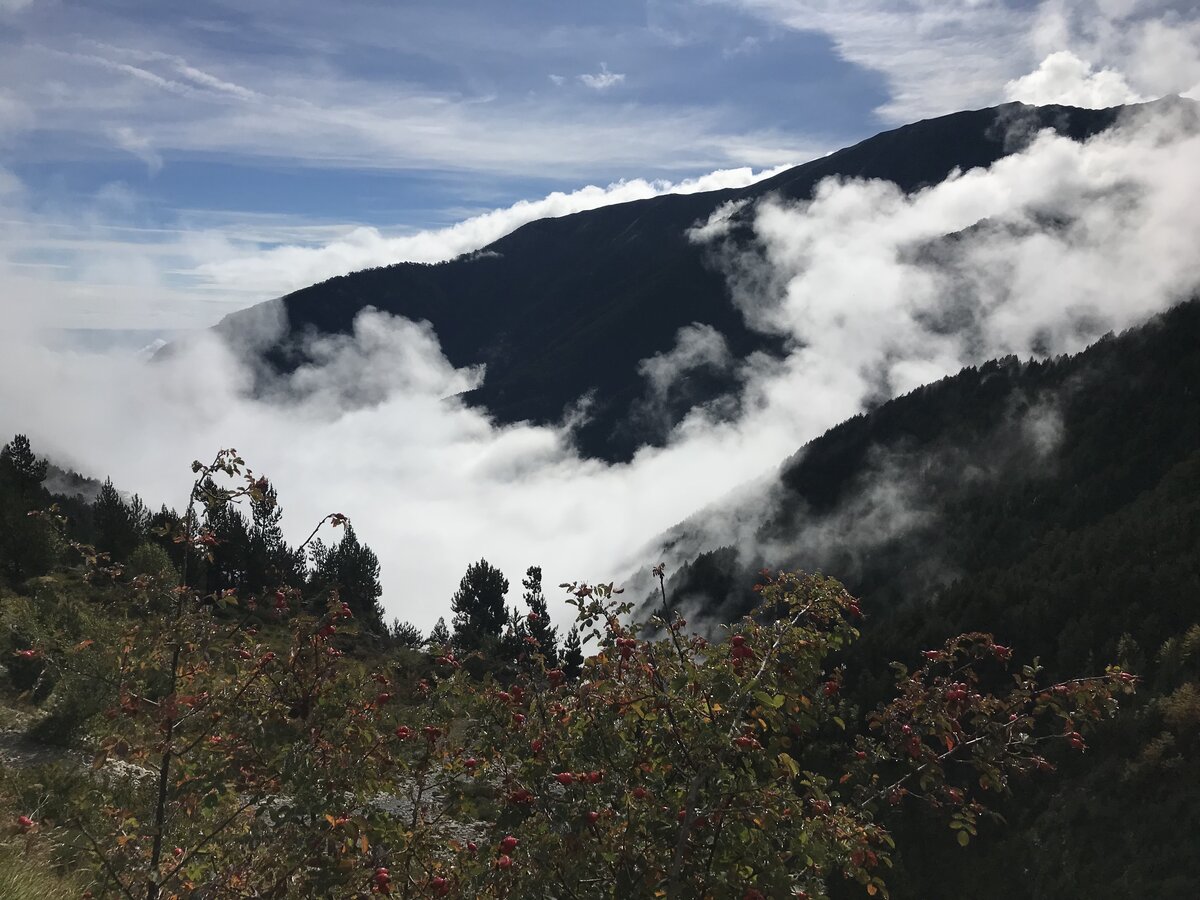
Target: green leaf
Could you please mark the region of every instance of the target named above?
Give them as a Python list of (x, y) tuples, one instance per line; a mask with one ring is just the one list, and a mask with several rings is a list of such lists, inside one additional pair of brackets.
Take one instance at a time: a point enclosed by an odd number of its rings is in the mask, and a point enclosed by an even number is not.
[(800, 773), (800, 768), (795, 759), (786, 753), (780, 753), (777, 757), (778, 762), (794, 777)]
[(957, 832), (957, 841), (960, 846), (965, 847), (969, 845), (970, 837), (964, 829)]

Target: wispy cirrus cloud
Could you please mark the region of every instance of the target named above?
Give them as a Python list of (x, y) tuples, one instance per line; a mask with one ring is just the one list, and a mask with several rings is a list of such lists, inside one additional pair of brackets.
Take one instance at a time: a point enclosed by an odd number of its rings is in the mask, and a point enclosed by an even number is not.
[[(0, 83), (7, 84), (14, 103), (39, 112), (34, 141), (45, 159), (73, 158), (107, 148), (128, 151), (127, 133), (136, 133), (170, 164), (173, 157), (201, 155), (332, 168), (443, 168), (504, 175), (555, 174), (575, 180), (594, 177), (598, 165), (609, 175), (659, 172), (677, 175), (746, 163), (725, 153), (741, 135), (789, 132), (796, 145), (816, 143), (796, 126), (747, 106), (724, 72), (704, 95), (678, 95), (673, 74), (662, 63), (660, 50), (682, 54), (643, 22), (620, 13), (551, 14), (498, 24), (485, 7), (455, 11), (420, 2), (390, 9), (348, 1), (336, 29), (315, 14), (316, 4), (299, 0), (284, 17), (253, 9), (238, 13), (201, 1), (190, 19), (166, 20), (153, 10), (81, 9), (69, 24), (53, 8), (26, 10), (12, 34), (0, 37)], [(607, 61), (595, 72), (550, 77), (595, 91), (597, 104), (583, 104), (569, 92), (556, 92), (544, 73), (568, 72), (576, 57), (593, 54)], [(646, 55), (657, 60), (657, 75), (617, 105), (599, 100), (627, 83), (624, 64)], [(619, 69), (604, 50), (623, 50)]]
[(626, 78), (625, 73), (616, 73), (609, 70), (606, 63), (601, 62), (600, 69), (597, 73), (586, 73), (578, 75), (578, 80), (587, 87), (599, 91), (603, 91), (624, 83)]

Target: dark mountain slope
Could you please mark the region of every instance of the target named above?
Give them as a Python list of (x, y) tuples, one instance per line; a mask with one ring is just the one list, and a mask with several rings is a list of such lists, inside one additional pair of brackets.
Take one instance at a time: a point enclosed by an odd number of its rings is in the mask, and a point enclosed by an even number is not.
[[(557, 422), (567, 408), (586, 395), (592, 398), (591, 419), (576, 435), (584, 453), (611, 459), (628, 457), (638, 446), (662, 439), (662, 426), (638, 420), (637, 403), (644, 387), (636, 363), (673, 346), (677, 329), (693, 322), (711, 325), (724, 335), (735, 358), (756, 350), (776, 351), (775, 340), (749, 330), (730, 301), (722, 274), (706, 265), (704, 250), (689, 242), (684, 231), (729, 200), (754, 200), (770, 194), (805, 200), (819, 181), (830, 176), (889, 179), (908, 191), (943, 180), (952, 170), (988, 165), (1014, 150), (1040, 128), (1051, 127), (1078, 140), (1108, 128), (1121, 111), (1008, 105), (924, 121), (887, 132), (744, 189), (658, 197), (530, 223), (475, 254), (436, 265), (404, 263), (332, 279), (284, 297), (290, 334), (267, 352), (274, 365), (285, 370), (303, 360), (301, 335), (312, 332), (346, 332), (365, 305), (433, 324), (449, 360), (457, 366), (487, 363), (487, 380), (469, 397), (502, 421)], [(714, 377), (686, 392), (669, 417), (676, 422), (691, 405), (732, 387), (732, 382)], [(243, 328), (244, 314), (234, 314), (217, 327), (233, 334)]]
[[(736, 618), (752, 603), (751, 574), (764, 564), (819, 569), (835, 574), (879, 610), (925, 604), (933, 593), (956, 578), (1011, 567), (1126, 508), (1200, 450), (1200, 301), (1188, 302), (1138, 329), (1101, 341), (1079, 355), (1023, 364), (1013, 357), (970, 368), (848, 420), (809, 444), (783, 465), (770, 492), (772, 514), (759, 528), (753, 550), (708, 552), (678, 574), (673, 586), (682, 602), (700, 606), (721, 619)], [(666, 543), (686, 547), (690, 526), (685, 522)]]
[[(1077, 356), (1029, 364), (1010, 358), (966, 370), (838, 425), (785, 463), (769, 493), (773, 512), (749, 547), (706, 552), (679, 571), (667, 589), (694, 622), (698, 614), (729, 622), (750, 608), (755, 572), (762, 566), (823, 570), (844, 580), (864, 599), (863, 638), (845, 656), (849, 672), (880, 671), (883, 660), (918, 664), (919, 652), (963, 631), (985, 630), (1017, 648), (1022, 659), (1038, 657), (1050, 674), (1093, 673), (1114, 662), (1145, 676), (1139, 696), (1092, 743), (1086, 758), (1054, 753), (1062, 773), (1046, 781), (1019, 785), (1005, 825), (987, 824), (980, 845), (961, 850), (943, 824), (915, 815), (900, 823), (906, 853), (892, 879), (894, 896), (936, 900), (1070, 897), (1179, 898), (1200, 896), (1200, 300), (1194, 300), (1118, 337), (1107, 338)], [(888, 693), (890, 677), (847, 684), (847, 694), (868, 709)]]

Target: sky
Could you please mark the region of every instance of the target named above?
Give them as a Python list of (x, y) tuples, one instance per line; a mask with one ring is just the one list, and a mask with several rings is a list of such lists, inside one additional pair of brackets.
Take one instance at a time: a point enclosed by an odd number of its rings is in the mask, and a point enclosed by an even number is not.
[[(638, 179), (657, 187), (721, 170), (763, 169), (798, 163), (908, 121), (1015, 98), (1102, 105), (1190, 90), (1200, 82), (1195, 4), (1137, 0), (622, 0), (602, 4), (533, 0), (422, 0), (322, 3), (308, 0), (150, 4), (128, 0), (0, 0), (0, 248), (8, 300), (38, 307), (50, 328), (172, 331), (207, 326), (229, 311), (355, 266), (429, 255), (389, 240), (439, 229), (515, 203)], [(298, 270), (289, 251), (330, 249), (325, 263)], [(516, 216), (480, 233), (488, 239), (523, 219)], [(595, 196), (559, 209), (603, 202)]]
[[(443, 613), (465, 564), (486, 555), (517, 582), (526, 565), (543, 564), (549, 582), (614, 579), (659, 561), (655, 541), (669, 527), (765, 476), (804, 443), (873, 402), (998, 355), (1073, 353), (1106, 332), (1134, 325), (1200, 288), (1197, 136), (1166, 114), (1081, 145), (1047, 136), (1006, 161), (906, 197), (883, 183), (826, 184), (809, 205), (766, 204), (752, 213), (753, 247), (726, 246), (721, 216), (693, 231), (723, 262), (732, 297), (751, 327), (782, 336), (781, 358), (733, 359), (719, 335), (691, 325), (640, 369), (655, 390), (700, 364), (734, 369), (743, 414), (730, 423), (696, 410), (658, 447), (614, 466), (577, 456), (564, 426), (496, 425), (482, 412), (445, 400), (487, 373), (452, 368), (427, 326), (388, 316), (361, 316), (354, 334), (315, 342), (313, 360), (267, 400), (249, 392), (254, 372), (215, 339), (197, 340), (169, 363), (148, 367), (138, 352), (154, 339), (206, 328), (227, 313), (336, 274), (404, 259), (434, 262), (477, 249), (528, 220), (659, 194), (740, 185), (909, 120), (1014, 100), (1105, 107), (1180, 93), (1200, 97), (1200, 10), (1155, 0), (704, 0), (593, 4), (537, 2), (323, 3), (162, 4), (0, 0), (0, 430), (27, 432), (40, 452), (147, 498), (179, 507), (191, 461), (232, 445), (278, 484), (291, 537), (301, 539), (325, 512), (344, 511), (382, 560), (387, 612), (427, 628)], [(986, 219), (991, 227), (924, 263), (913, 247)], [(966, 286), (976, 305), (960, 331), (930, 330)], [(715, 543), (753, 534), (754, 519), (719, 516)]]

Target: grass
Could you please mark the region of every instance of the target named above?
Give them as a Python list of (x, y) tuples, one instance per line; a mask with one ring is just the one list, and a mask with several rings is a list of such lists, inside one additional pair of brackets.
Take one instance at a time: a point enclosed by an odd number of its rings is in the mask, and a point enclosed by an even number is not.
[(38, 851), (36, 847), (29, 847), (21, 840), (15, 844), (0, 845), (0, 900), (78, 900), (82, 893), (82, 888), (68, 879), (56, 875), (52, 870), (48, 861)]

